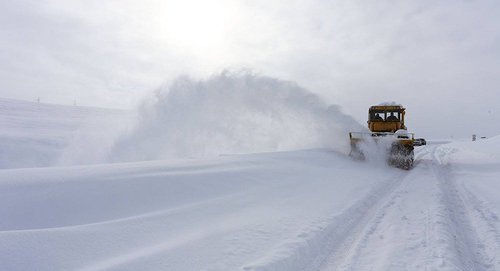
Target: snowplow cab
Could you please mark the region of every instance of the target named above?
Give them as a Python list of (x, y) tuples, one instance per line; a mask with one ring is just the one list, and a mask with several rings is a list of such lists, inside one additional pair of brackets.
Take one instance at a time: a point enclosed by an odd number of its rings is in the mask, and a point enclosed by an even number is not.
[(382, 105), (378, 105), (376, 106), (372, 106), (369, 108), (368, 125), (369, 130), (374, 133), (393, 133), (399, 130), (406, 130), (406, 127), (404, 123), (405, 112), (405, 108), (400, 105), (392, 105), (388, 106)]

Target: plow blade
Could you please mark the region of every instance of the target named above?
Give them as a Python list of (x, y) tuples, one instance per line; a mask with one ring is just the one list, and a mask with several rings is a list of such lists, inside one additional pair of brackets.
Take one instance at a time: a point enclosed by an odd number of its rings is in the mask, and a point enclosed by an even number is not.
[(413, 167), (414, 157), (414, 145), (415, 141), (413, 133), (362, 133), (352, 132), (349, 133), (350, 139), (351, 150), (349, 155), (356, 160), (364, 160), (368, 157), (366, 152), (375, 152), (379, 157), (382, 156), (388, 164), (398, 168), (409, 170)]

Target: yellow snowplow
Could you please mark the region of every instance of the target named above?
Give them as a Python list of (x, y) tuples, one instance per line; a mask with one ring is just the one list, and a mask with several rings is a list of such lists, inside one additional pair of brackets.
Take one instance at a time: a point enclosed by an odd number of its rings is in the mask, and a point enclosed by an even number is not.
[(382, 105), (372, 106), (369, 108), (368, 125), (370, 132), (349, 132), (351, 149), (350, 156), (356, 159), (365, 159), (365, 152), (367, 152), (370, 146), (375, 146), (375, 152), (385, 152), (384, 156), (389, 164), (404, 169), (412, 169), (414, 160), (414, 146), (418, 146), (425, 145), (425, 139), (415, 139), (413, 133), (408, 133), (405, 124), (405, 108), (400, 105), (390, 104), (392, 105)]

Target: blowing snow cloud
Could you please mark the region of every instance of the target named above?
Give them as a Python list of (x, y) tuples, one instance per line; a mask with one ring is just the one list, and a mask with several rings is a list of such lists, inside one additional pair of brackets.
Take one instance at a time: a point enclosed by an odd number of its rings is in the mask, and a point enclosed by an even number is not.
[(319, 97), (291, 82), (245, 72), (236, 73), (224, 72), (205, 80), (195, 80), (186, 76), (177, 78), (172, 84), (158, 89), (153, 98), (142, 105), (136, 124), (132, 130), (118, 139), (111, 151), (110, 159), (114, 161), (123, 161), (146, 160), (176, 157), (199, 157), (226, 154), (292, 150), (297, 149), (326, 147), (339, 151), (346, 151), (348, 147), (347, 134), (349, 130), (361, 130), (360, 125), (349, 116), (342, 113), (337, 106), (324, 103)]

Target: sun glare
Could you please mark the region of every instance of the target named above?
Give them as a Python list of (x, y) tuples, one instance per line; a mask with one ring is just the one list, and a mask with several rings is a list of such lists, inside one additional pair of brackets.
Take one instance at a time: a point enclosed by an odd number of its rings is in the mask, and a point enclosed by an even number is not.
[(167, 40), (183, 47), (187, 47), (193, 50), (204, 49), (221, 45), (224, 41), (229, 30), (232, 19), (232, 15), (225, 1), (207, 1), (185, 0), (183, 1), (170, 1), (165, 7), (162, 18), (161, 29), (162, 34), (166, 36)]

